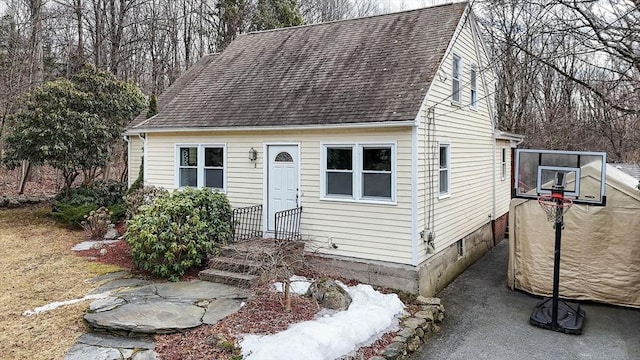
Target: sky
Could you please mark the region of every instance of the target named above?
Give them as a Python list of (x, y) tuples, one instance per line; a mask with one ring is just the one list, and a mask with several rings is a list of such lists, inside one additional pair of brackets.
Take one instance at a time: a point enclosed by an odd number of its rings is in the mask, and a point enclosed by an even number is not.
[[(296, 359), (315, 360), (332, 360), (352, 353), (362, 346), (366, 346), (376, 340), (383, 333), (397, 329), (399, 317), (404, 313), (404, 306), (396, 294), (383, 294), (374, 290), (370, 285), (361, 284), (354, 286), (348, 287), (338, 282), (349, 294), (352, 298), (352, 303), (346, 311), (335, 311), (331, 312), (323, 311), (313, 320), (303, 322), (292, 325), (287, 330), (271, 335), (246, 335), (240, 343), (244, 359), (249, 360)], [(306, 279), (298, 277), (292, 277), (291, 290), (301, 295), (305, 293), (310, 284)], [(276, 283), (276, 289), (281, 290), (283, 285)]]

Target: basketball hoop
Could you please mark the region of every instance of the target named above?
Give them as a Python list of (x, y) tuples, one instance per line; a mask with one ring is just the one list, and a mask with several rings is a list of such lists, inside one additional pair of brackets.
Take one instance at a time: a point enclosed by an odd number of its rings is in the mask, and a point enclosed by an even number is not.
[(570, 209), (573, 204), (573, 199), (563, 197), (562, 194), (552, 194), (550, 195), (542, 195), (538, 197), (538, 202), (541, 207), (545, 212), (548, 221), (562, 222), (562, 216)]

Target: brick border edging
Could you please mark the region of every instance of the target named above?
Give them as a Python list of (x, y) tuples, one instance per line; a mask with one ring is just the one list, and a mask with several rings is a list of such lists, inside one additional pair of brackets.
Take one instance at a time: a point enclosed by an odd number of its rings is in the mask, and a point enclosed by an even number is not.
[[(445, 315), (444, 307), (439, 298), (429, 298), (418, 296), (416, 302), (421, 308), (421, 310), (410, 316), (403, 318), (400, 323), (400, 329), (390, 344), (380, 351), (379, 355), (371, 357), (367, 360), (404, 360), (409, 355), (419, 350), (430, 335), (438, 332), (440, 328), (437, 324), (443, 322)], [(355, 358), (348, 357), (344, 357), (340, 360), (355, 360)]]
[(12, 197), (8, 197), (4, 196), (0, 197), (0, 209), (4, 208), (11, 209), (21, 208), (26, 206), (38, 204), (51, 201), (56, 195), (23, 196), (22, 196)]

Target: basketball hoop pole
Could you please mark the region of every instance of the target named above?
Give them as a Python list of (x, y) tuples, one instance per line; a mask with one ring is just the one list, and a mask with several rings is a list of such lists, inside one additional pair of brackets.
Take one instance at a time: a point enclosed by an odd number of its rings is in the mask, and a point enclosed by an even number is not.
[(555, 210), (556, 211), (554, 228), (555, 228), (554, 262), (553, 288), (552, 299), (552, 328), (555, 332), (559, 329), (558, 322), (559, 283), (561, 247), (561, 240), (563, 224), (563, 210), (559, 205), (561, 204), (563, 196), (564, 189), (552, 190), (552, 196), (558, 205)]
[[(540, 196), (539, 203), (546, 209), (548, 216), (548, 220), (554, 220), (555, 236), (554, 252), (553, 285), (552, 297), (544, 299), (535, 306), (530, 318), (530, 323), (535, 326), (556, 331), (572, 334), (581, 334), (585, 313), (577, 303), (570, 303), (559, 299), (559, 286), (562, 230), (564, 225), (563, 220), (564, 212), (573, 205), (571, 200), (564, 197), (564, 186), (563, 181), (558, 181), (558, 184), (554, 185), (551, 192), (551, 196)], [(549, 306), (549, 300), (551, 300), (551, 306)]]

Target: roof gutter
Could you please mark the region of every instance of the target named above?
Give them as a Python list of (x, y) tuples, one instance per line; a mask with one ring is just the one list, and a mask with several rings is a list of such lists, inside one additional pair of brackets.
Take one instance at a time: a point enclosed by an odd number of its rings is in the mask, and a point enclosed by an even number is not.
[(515, 142), (515, 146), (519, 145), (524, 141), (525, 137), (524, 135), (506, 132), (498, 130), (494, 130), (494, 138), (498, 140), (506, 140), (508, 141)]
[(315, 130), (344, 129), (354, 129), (390, 127), (406, 127), (415, 126), (415, 119), (410, 120), (377, 122), (337, 124), (315, 125), (268, 126), (245, 126), (223, 127), (187, 127), (165, 128), (130, 128), (125, 131), (124, 135), (134, 135), (144, 133), (174, 133), (197, 132), (236, 132), (259, 131), (280, 131), (303, 130)]

